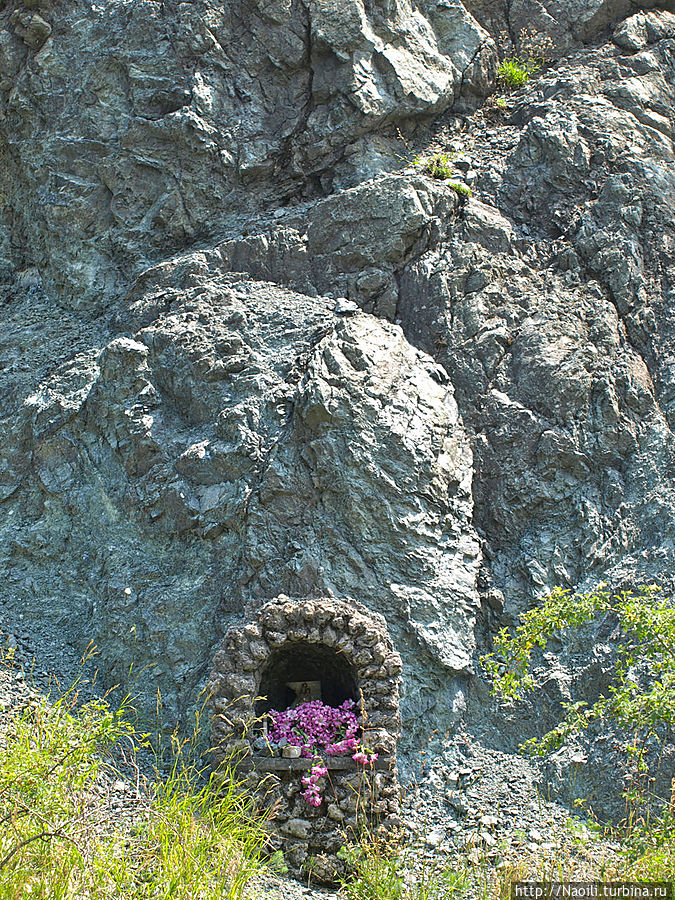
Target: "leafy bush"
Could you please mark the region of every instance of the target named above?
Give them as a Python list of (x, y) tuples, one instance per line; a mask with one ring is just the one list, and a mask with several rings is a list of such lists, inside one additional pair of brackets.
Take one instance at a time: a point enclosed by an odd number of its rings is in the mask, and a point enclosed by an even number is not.
[(658, 727), (675, 724), (675, 606), (671, 597), (660, 595), (660, 589), (653, 585), (640, 588), (637, 593), (627, 591), (613, 595), (601, 584), (594, 592), (574, 593), (556, 587), (539, 606), (525, 613), (522, 622), (513, 635), (503, 628), (495, 638), (495, 652), (481, 659), (493, 681), (495, 692), (504, 699), (519, 698), (536, 686), (530, 670), (533, 650), (537, 647), (543, 650), (554, 635), (567, 629), (580, 627), (598, 617), (610, 615), (617, 618), (623, 639), (618, 647), (610, 688), (590, 706), (583, 700), (564, 705), (566, 715), (563, 721), (541, 738), (529, 741), (525, 746), (541, 755), (559, 746), (568, 735), (584, 730), (594, 720), (606, 719), (639, 733), (643, 748), (649, 736), (656, 736)]
[(613, 594), (602, 584), (595, 591), (574, 594), (558, 587), (544, 598), (539, 607), (526, 612), (512, 635), (504, 628), (495, 638), (495, 652), (481, 659), (493, 681), (495, 693), (505, 699), (519, 699), (536, 687), (531, 669), (533, 653), (546, 648), (551, 638), (569, 629), (579, 629), (596, 619), (609, 616), (618, 623), (620, 634), (608, 688), (593, 704), (578, 701), (563, 705), (566, 714), (561, 722), (541, 738), (528, 741), (522, 746), (531, 752), (543, 754), (559, 746), (568, 736), (582, 731), (595, 721), (605, 721), (624, 729), (632, 736), (626, 747), (627, 760), (635, 765), (637, 775), (642, 776), (642, 788), (626, 792), (629, 816), (614, 835), (621, 843), (620, 855), (613, 859), (614, 876), (651, 881), (675, 880), (675, 778), (669, 803), (662, 798), (653, 811), (648, 799), (649, 770), (647, 756), (650, 739), (670, 733), (675, 720), (675, 601), (654, 585)]

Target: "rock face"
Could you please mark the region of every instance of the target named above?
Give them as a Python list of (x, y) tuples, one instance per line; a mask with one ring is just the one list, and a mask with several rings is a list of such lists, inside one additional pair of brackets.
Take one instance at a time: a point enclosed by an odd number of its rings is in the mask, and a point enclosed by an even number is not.
[(181, 247), (242, 226), (260, 207), (329, 188), (339, 168), (343, 178), (367, 165), (364, 158), (378, 151), (372, 132), (414, 116), (440, 112), (458, 100), (469, 101), (490, 92), (497, 57), (493, 41), (457, 0), (428, 0), (415, 10), (409, 0), (373, 5), (357, 0), (236, 0), (232, 3), (76, 0), (69, 4), (42, 2), (6, 3), (0, 13), (0, 113), (2, 117), (0, 196), (5, 196), (14, 252), (23, 267), (37, 264), (50, 291), (68, 305), (103, 307), (149, 262)]
[[(492, 3), (427, 0), (421, 3), (245, 2), (12, 2), (0, 7), (0, 251), (7, 338), (1, 339), (0, 552), (5, 614), (40, 621), (82, 647), (94, 638), (108, 679), (126, 678), (130, 663), (144, 670), (138, 688), (147, 701), (161, 688), (170, 725), (194, 702), (222, 635), (273, 597), (352, 597), (383, 616), (403, 661), (401, 759), (405, 768), (433, 728), (443, 732), (483, 702), (472, 690), (471, 663), (489, 628), (510, 622), (549, 587), (668, 579), (674, 553), (673, 472), (675, 243), (673, 142), (675, 15), (661, 4), (595, 0)], [(552, 64), (501, 104), (480, 101), (495, 88), (496, 40), (516, 49), (526, 23), (550, 41)], [(474, 188), (471, 200), (402, 159), (428, 147), (455, 152), (456, 180)], [(542, 717), (556, 706), (542, 694)], [(550, 696), (564, 699), (559, 678)]]
[[(637, 10), (672, 10), (672, 0), (467, 0), (465, 7), (494, 34), (498, 36), (504, 50), (519, 52), (546, 47), (548, 53), (556, 58), (582, 46), (591, 44), (608, 35), (617, 23), (630, 20)], [(661, 21), (659, 11), (655, 21)]]
[(174, 721), (223, 632), (234, 616), (281, 590), (298, 597), (347, 592), (387, 615), (399, 649), (411, 653), (411, 689), (421, 691), (431, 675), (412, 663), (416, 653), (454, 671), (468, 666), (474, 646), (473, 627), (479, 603), (475, 585), (480, 555), (471, 519), (471, 452), (445, 371), (406, 341), (401, 328), (358, 311), (337, 315), (334, 300), (314, 298), (224, 275), (203, 253), (185, 259), (171, 313), (157, 318), (157, 290), (166, 278), (169, 294), (178, 277), (173, 265), (152, 275), (155, 295), (141, 294), (116, 321), (134, 335), (115, 337), (101, 350), (78, 355), (26, 400), (11, 438), (5, 471), (5, 494), (13, 511), (4, 522), (15, 586), (30, 585), (35, 614), (77, 619), (77, 630), (96, 640), (109, 675), (123, 679), (130, 660), (152, 666), (143, 679), (160, 687)]

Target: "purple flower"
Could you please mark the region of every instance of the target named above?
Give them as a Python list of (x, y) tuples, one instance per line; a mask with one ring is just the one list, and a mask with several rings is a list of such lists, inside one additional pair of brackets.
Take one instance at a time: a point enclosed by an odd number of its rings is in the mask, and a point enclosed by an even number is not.
[(305, 789), (302, 793), (302, 797), (311, 806), (318, 807), (321, 803), (322, 788), (319, 783), (321, 779), (327, 774), (327, 768), (319, 762), (313, 766), (308, 775), (303, 776), (301, 780)]
[(352, 759), (358, 764), (367, 765), (372, 765), (378, 757), (378, 754), (367, 748), (363, 747), (352, 755)]
[(324, 751), (331, 755), (346, 753), (355, 748), (357, 744), (358, 719), (353, 710), (355, 705), (352, 699), (344, 701), (338, 709), (326, 705), (319, 701), (311, 701), (283, 711), (271, 710), (269, 714), (272, 720), (269, 737), (272, 742), (277, 742), (283, 738), (291, 745), (302, 747), (302, 756), (309, 758)]
[[(273, 744), (283, 739), (290, 745), (300, 747), (303, 758), (319, 757), (325, 753), (330, 756), (353, 753), (352, 758), (359, 763), (370, 764), (377, 758), (377, 754), (361, 746), (357, 734), (359, 728), (354, 699), (347, 699), (337, 708), (330, 707), (319, 700), (311, 701), (282, 711), (270, 710), (269, 715), (272, 721), (268, 737)], [(302, 796), (309, 805), (316, 807), (321, 805), (322, 786), (321, 781), (328, 773), (327, 768), (320, 759), (301, 780), (304, 788)]]

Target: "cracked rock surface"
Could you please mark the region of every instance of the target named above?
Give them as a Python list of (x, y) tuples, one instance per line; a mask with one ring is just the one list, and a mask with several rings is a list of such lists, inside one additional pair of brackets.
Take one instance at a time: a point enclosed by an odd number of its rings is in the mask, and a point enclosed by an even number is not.
[[(434, 668), (456, 671), (468, 666), (474, 647), (473, 627), (479, 603), (475, 586), (480, 554), (471, 519), (471, 452), (446, 374), (432, 359), (406, 342), (401, 328), (360, 312), (337, 316), (331, 302), (213, 272), (198, 253), (184, 264), (194, 287), (182, 290), (169, 315), (155, 318), (155, 297), (140, 296), (123, 316), (134, 337), (116, 336), (101, 349), (76, 355), (25, 401), (12, 436), (5, 475), (10, 507), (5, 523), (14, 586), (30, 590), (21, 605), (56, 621), (65, 618), (96, 641), (110, 677), (123, 678), (130, 659), (152, 666), (144, 678), (161, 688), (169, 714), (180, 715), (180, 703), (195, 697), (196, 683), (228, 621), (248, 607), (283, 590), (294, 596), (320, 596), (325, 589), (352, 595), (385, 614), (399, 647), (411, 653), (410, 695), (425, 689)], [(419, 651), (429, 660), (423, 673), (411, 660)], [(50, 582), (48, 602), (41, 591)]]
[[(0, 338), (0, 467), (2, 614), (9, 627), (18, 615), (81, 649), (94, 638), (110, 682), (142, 669), (140, 693), (150, 707), (161, 689), (169, 728), (194, 704), (223, 633), (281, 592), (293, 597), (350, 596), (384, 616), (403, 662), (401, 768), (404, 778), (432, 731), (451, 743), (459, 727), (506, 755), (539, 723), (543, 726), (604, 667), (596, 646), (541, 669), (541, 690), (525, 721), (492, 711), (473, 667), (493, 628), (508, 624), (552, 586), (585, 587), (603, 580), (618, 588), (656, 579), (668, 587), (674, 552), (673, 474), (675, 238), (674, 227), (675, 14), (669, 4), (615, 0), (383, 3), (281, 0), (273, 3), (4, 1), (0, 6), (0, 267), (5, 332)], [(550, 40), (549, 62), (525, 88), (494, 102), (496, 55), (518, 52), (525, 25)], [(456, 182), (473, 188), (471, 199), (407, 161), (436, 149), (452, 154)]]
[(328, 189), (339, 168), (342, 179), (363, 177), (364, 156), (377, 155), (376, 130), (412, 117), (440, 112), (456, 102), (473, 103), (490, 92), (497, 52), (493, 41), (458, 0), (427, 0), (416, 8), (407, 0), (373, 5), (356, 0), (236, 0), (232, 3), (125, 0), (25, 3), (11, 1), (0, 8), (0, 113), (2, 119), (0, 192), (6, 197), (10, 252), (24, 266), (37, 264), (50, 291), (69, 306), (101, 308), (151, 261), (179, 248), (231, 230), (237, 212), (246, 217), (270, 204)]

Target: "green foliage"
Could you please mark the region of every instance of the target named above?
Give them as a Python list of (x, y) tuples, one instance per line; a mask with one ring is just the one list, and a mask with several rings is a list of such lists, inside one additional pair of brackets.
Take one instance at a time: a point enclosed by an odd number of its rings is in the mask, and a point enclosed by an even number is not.
[(528, 741), (526, 745), (532, 752), (543, 754), (556, 747), (570, 734), (582, 731), (593, 721), (605, 719), (627, 728), (640, 737), (635, 753), (641, 764), (643, 749), (648, 738), (656, 734), (659, 727), (675, 723), (675, 607), (672, 598), (662, 595), (655, 585), (643, 587), (636, 593), (628, 591), (613, 595), (602, 584), (594, 592), (574, 593), (558, 588), (545, 597), (540, 606), (525, 613), (521, 623), (512, 636), (503, 628), (495, 638), (495, 652), (481, 659), (493, 681), (495, 693), (507, 700), (519, 698), (536, 686), (530, 669), (534, 648), (545, 649), (552, 636), (568, 629), (577, 629), (599, 617), (609, 615), (616, 617), (621, 630), (622, 639), (617, 651), (612, 680), (608, 690), (592, 705), (579, 701), (565, 705), (566, 715), (563, 721), (540, 739)]
[[(246, 885), (257, 868), (257, 858), (265, 835), (248, 798), (232, 778), (224, 779), (219, 787), (190, 761), (184, 747), (175, 741), (175, 758), (169, 773), (137, 793), (134, 823), (124, 826), (116, 808), (103, 804), (97, 790), (103, 777), (120, 778), (119, 772), (102, 754), (125, 748), (126, 759), (133, 760), (136, 749), (147, 741), (127, 719), (127, 709), (113, 710), (101, 699), (77, 708), (75, 690), (53, 703), (42, 698), (14, 717), (2, 738), (4, 745), (0, 761), (0, 900), (16, 900), (27, 897), (49, 900), (116, 898), (120, 900), (146, 900), (156, 897), (192, 900), (237, 900), (243, 896)], [(132, 774), (139, 771), (132, 761)]]
[(510, 90), (515, 90), (522, 87), (548, 62), (553, 58), (554, 50), (553, 41), (549, 35), (539, 33), (532, 29), (523, 28), (520, 32), (516, 41), (517, 55), (506, 58), (502, 61), (497, 71), (498, 78), (504, 87)]
[(287, 875), (289, 870), (285, 860), (284, 854), (282, 850), (276, 850), (269, 858), (267, 861), (267, 867), (273, 872), (282, 875)]
[(453, 159), (451, 155), (447, 153), (439, 152), (429, 156), (418, 156), (413, 160), (413, 164), (416, 168), (420, 169), (423, 173), (439, 180), (444, 180), (452, 178), (454, 174)]
[(469, 869), (466, 864), (462, 864), (451, 866), (447, 864), (440, 869), (429, 867), (423, 868), (409, 889), (406, 900), (459, 900), (467, 894), (471, 885), (471, 879)]
[(461, 197), (467, 199), (472, 196), (472, 192), (470, 188), (466, 185), (458, 182), (448, 182), (447, 185), (449, 187), (457, 193)]
[(675, 881), (675, 816), (672, 802), (661, 818), (651, 822), (635, 825), (625, 839), (623, 852), (626, 857), (627, 874), (633, 879), (647, 881)]
[[(546, 648), (551, 640), (570, 630), (577, 630), (602, 617), (610, 617), (618, 624), (620, 639), (616, 648), (609, 687), (590, 705), (579, 701), (565, 705), (566, 716), (558, 725), (541, 738), (526, 742), (523, 748), (542, 754), (557, 747), (569, 735), (582, 731), (595, 721), (605, 721), (624, 729), (633, 737), (626, 749), (627, 761), (634, 765), (640, 789), (626, 792), (629, 816), (617, 835), (621, 842), (621, 853), (610, 861), (615, 877), (652, 881), (675, 880), (675, 779), (670, 803), (660, 802), (653, 814), (644, 786), (648, 784), (647, 748), (650, 740), (675, 724), (675, 602), (654, 585), (613, 595), (601, 584), (594, 592), (576, 593), (557, 588), (544, 598), (540, 606), (523, 614), (521, 623), (511, 635), (505, 628), (495, 638), (495, 651), (481, 660), (492, 678), (495, 693), (508, 701), (520, 698), (536, 687), (532, 671), (533, 654)], [(567, 826), (572, 841), (581, 847), (592, 839), (592, 823), (571, 819)]]
[(359, 842), (346, 845), (338, 853), (338, 858), (344, 860), (352, 874), (342, 882), (343, 891), (348, 900), (401, 900), (403, 888), (403, 880), (399, 872), (400, 862), (397, 853), (385, 842), (375, 836), (368, 835)]
[(500, 64), (497, 71), (497, 75), (502, 84), (511, 90), (516, 90), (524, 86), (529, 80), (541, 67), (541, 63), (534, 59), (530, 58), (521, 58), (514, 56), (503, 60)]
[(453, 157), (447, 153), (439, 152), (429, 156), (419, 156), (414, 159), (412, 165), (423, 173), (438, 180), (445, 181), (447, 185), (463, 198), (468, 198), (472, 196), (472, 192), (470, 188), (462, 183), (452, 180), (457, 174), (454, 169), (453, 164)]

